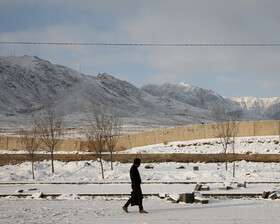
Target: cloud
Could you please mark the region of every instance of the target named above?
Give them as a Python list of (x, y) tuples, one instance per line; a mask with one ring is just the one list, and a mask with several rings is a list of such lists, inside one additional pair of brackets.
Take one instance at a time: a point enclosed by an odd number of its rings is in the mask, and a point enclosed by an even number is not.
[[(210, 1), (194, 0), (155, 0), (151, 1), (121, 0), (88, 1), (84, 0), (39, 1), (33, 0), (2, 0), (0, 4), (3, 11), (6, 7), (11, 10), (15, 7), (19, 8), (27, 4), (33, 5), (47, 11), (48, 6), (67, 11), (64, 18), (48, 25), (46, 18), (35, 18), (44, 20), (44, 25), (28, 28), (23, 27), (19, 30), (11, 31), (0, 30), (0, 41), (73, 42), (118, 43), (275, 43), (280, 40), (280, 30), (275, 28), (279, 26), (280, 18), (279, 10), (280, 4), (278, 0), (231, 1), (217, 0)], [(245, 48), (231, 47), (137, 47), (100, 47), (58, 46), (44, 46), (0, 45), (1, 55), (11, 55), (16, 49), (16, 54), (27, 54), (36, 55), (52, 62), (66, 65), (75, 69), (81, 67), (89, 73), (110, 71), (114, 74), (131, 73), (130, 80), (133, 75), (132, 67), (135, 66), (135, 74), (139, 75), (143, 72), (141, 84), (153, 80), (160, 83), (182, 81), (182, 76), (186, 81), (193, 77), (210, 77), (220, 83), (232, 85), (249, 84), (250, 80), (256, 80), (255, 84), (264, 87), (267, 91), (279, 82), (280, 60), (280, 47), (259, 48), (249, 47)], [(234, 76), (229, 74), (242, 74), (244, 78)], [(192, 83), (199, 86), (201, 83)], [(134, 78), (138, 82), (140, 78)]]
[(245, 81), (239, 78), (237, 78), (230, 76), (218, 76), (216, 79), (216, 81), (222, 84), (237, 85), (242, 85), (244, 82)]
[[(280, 87), (280, 80), (266, 80), (268, 81), (264, 81), (262, 84), (262, 88), (267, 89), (274, 88), (278, 88), (279, 91)], [(279, 93), (278, 95), (280, 95)]]

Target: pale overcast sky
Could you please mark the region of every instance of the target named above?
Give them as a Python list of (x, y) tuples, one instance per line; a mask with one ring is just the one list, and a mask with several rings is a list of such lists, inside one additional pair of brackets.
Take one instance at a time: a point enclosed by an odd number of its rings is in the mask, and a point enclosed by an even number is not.
[[(140, 0), (46, 0), (42, 1), (34, 0), (0, 0), (0, 41), (64, 42), (95, 43), (213, 43), (280, 43), (280, 0)], [(62, 64), (89, 75), (95, 75), (105, 72), (140, 87), (147, 84), (179, 83), (183, 81), (192, 85), (211, 89), (223, 96), (240, 96), (273, 97), (280, 96), (280, 46), (268, 47), (187, 47), (91, 46), (8, 45), (7, 45), (0, 43), (0, 56), (20, 55), (28, 55), (37, 56), (57, 64)]]

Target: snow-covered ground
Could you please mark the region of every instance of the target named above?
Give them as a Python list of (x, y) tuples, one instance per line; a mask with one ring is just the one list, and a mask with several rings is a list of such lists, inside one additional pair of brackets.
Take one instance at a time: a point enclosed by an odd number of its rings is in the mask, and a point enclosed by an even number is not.
[[(143, 181), (163, 181), (168, 182), (172, 181), (209, 182), (240, 181), (259, 181), (263, 182), (276, 181), (280, 181), (280, 163), (261, 163), (241, 161), (236, 162), (236, 177), (232, 178), (232, 163), (228, 163), (228, 171), (226, 171), (224, 163), (180, 163), (170, 162), (151, 164), (155, 169), (145, 169), (146, 164), (142, 164), (139, 169)], [(46, 160), (44, 161), (35, 163), (35, 181), (44, 182), (87, 182), (102, 181), (100, 167), (100, 163), (96, 161), (86, 161), (64, 162), (54, 161), (55, 173), (51, 174), (51, 162)], [(0, 167), (0, 182), (27, 182), (32, 181), (31, 168), (31, 162), (26, 162), (18, 165), (8, 165)], [(110, 170), (110, 162), (103, 161), (104, 169), (105, 181), (123, 181), (127, 182), (130, 181), (128, 172), (130, 168), (131, 164), (125, 163), (114, 162), (114, 170)], [(194, 165), (199, 167), (199, 171), (193, 171)], [(184, 169), (176, 169), (180, 167)]]
[(159, 223), (197, 223), (206, 224), (217, 223), (221, 224), (230, 223), (246, 224), (250, 223), (255, 224), (259, 223), (274, 224), (278, 224), (280, 220), (279, 214), (280, 206), (279, 200), (247, 199), (218, 200), (211, 199), (209, 204), (186, 204), (184, 203), (174, 204), (163, 199), (153, 197), (143, 200), (144, 208), (150, 213), (146, 214), (139, 214), (136, 207), (129, 207), (130, 214), (123, 213), (121, 208), (128, 198), (115, 199), (101, 197), (92, 200), (87, 198), (73, 199), (68, 200), (62, 199), (51, 200), (47, 199), (34, 200), (28, 199), (0, 199), (0, 223), (80, 223), (146, 223), (150, 224)]
[[(257, 198), (251, 199), (218, 199), (210, 198), (209, 204), (187, 204), (183, 203), (173, 204), (165, 199), (161, 199), (157, 197), (149, 197), (144, 199), (144, 208), (150, 212), (146, 215), (139, 214), (136, 207), (129, 207), (131, 213), (126, 214), (120, 209), (126, 201), (131, 190), (130, 186), (129, 171), (131, 164), (114, 162), (114, 170), (110, 170), (110, 162), (103, 161), (105, 178), (101, 179), (100, 164), (96, 161), (86, 161), (64, 162), (55, 161), (55, 173), (51, 174), (51, 162), (47, 161), (35, 162), (35, 180), (32, 179), (30, 162), (14, 165), (8, 165), (0, 167), (0, 195), (11, 194), (20, 194), (18, 190), (22, 190), (24, 194), (31, 194), (25, 198), (18, 198), (13, 196), (5, 197), (0, 197), (0, 223), (144, 223), (280, 223), (279, 211), (280, 207), (279, 199), (274, 200)], [(142, 164), (139, 169), (143, 183), (142, 188), (144, 194), (159, 194), (163, 193), (174, 194), (192, 192), (196, 182), (203, 182), (210, 187), (210, 193), (226, 193), (217, 189), (224, 184), (230, 184), (233, 188), (230, 193), (259, 193), (272, 190), (280, 195), (280, 163), (260, 163), (240, 161), (236, 163), (236, 177), (232, 178), (232, 163), (227, 164), (229, 168), (226, 172), (224, 163), (180, 163), (170, 162), (162, 163)], [(223, 149), (216, 138), (198, 141), (178, 142), (135, 148), (127, 151), (131, 153), (176, 153), (180, 152), (189, 153), (220, 153)], [(279, 153), (279, 144), (274, 143), (280, 138), (272, 137), (261, 137), (241, 138), (237, 139), (236, 149), (238, 153)], [(125, 194), (120, 197), (98, 197), (80, 196), (77, 194)], [(47, 194), (61, 194), (61, 196), (54, 198), (50, 196), (43, 199), (39, 197), (40, 192)], [(247, 188), (238, 188), (236, 182), (247, 181)], [(144, 169), (148, 165), (154, 169)], [(194, 171), (194, 166), (198, 167), (198, 171)]]
[[(194, 154), (197, 153), (201, 154), (222, 153), (223, 149), (220, 139), (199, 139), (201, 140), (185, 141), (172, 142), (165, 144), (159, 144), (134, 148), (120, 152), (121, 153), (143, 153), (147, 154), (166, 153), (190, 153)], [(236, 138), (235, 149), (235, 153), (247, 153), (272, 154), (276, 154), (280, 153), (280, 149), (279, 136), (259, 136), (257, 137), (242, 137)], [(230, 146), (227, 152), (232, 153)]]

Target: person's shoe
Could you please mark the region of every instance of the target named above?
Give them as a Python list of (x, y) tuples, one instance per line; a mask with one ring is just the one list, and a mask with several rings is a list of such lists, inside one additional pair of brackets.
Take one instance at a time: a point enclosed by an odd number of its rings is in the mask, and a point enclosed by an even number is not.
[(122, 208), (125, 213), (129, 213), (127, 208), (128, 207), (124, 206)]
[(145, 214), (149, 213), (148, 212), (144, 210), (140, 210), (139, 213)]

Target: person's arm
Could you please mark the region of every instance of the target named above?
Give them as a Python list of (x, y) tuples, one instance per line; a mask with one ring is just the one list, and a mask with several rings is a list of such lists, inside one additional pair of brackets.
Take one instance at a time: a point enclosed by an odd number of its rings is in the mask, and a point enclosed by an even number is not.
[(137, 185), (141, 185), (141, 180), (139, 172), (137, 168), (138, 167), (133, 166), (130, 171), (130, 176), (132, 183), (132, 184)]

